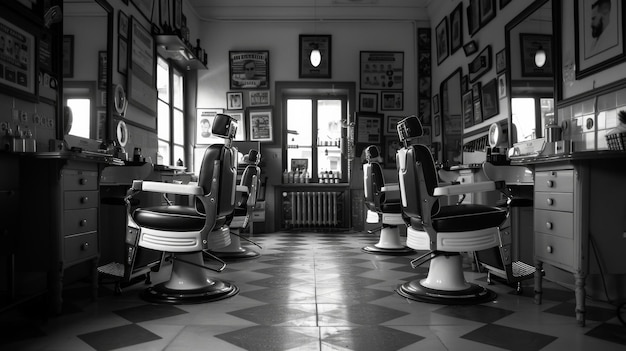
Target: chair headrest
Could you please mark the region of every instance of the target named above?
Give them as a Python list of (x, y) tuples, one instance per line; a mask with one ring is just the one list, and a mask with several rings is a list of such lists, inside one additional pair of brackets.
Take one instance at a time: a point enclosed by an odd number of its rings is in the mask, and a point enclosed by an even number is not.
[(399, 137), (401, 142), (405, 143), (410, 140), (419, 137), (423, 135), (423, 129), (420, 121), (417, 116), (413, 115), (408, 117), (407, 117), (397, 123), (397, 129)]
[(252, 149), (250, 150), (249, 150), (248, 154), (244, 155), (242, 162), (244, 164), (255, 165), (259, 163), (260, 158), (259, 154), (257, 150)]
[(382, 162), (382, 159), (379, 147), (375, 145), (369, 145), (365, 150), (365, 157), (368, 163), (375, 162)]
[(224, 114), (217, 114), (214, 120), (212, 128), (212, 134), (218, 137), (229, 139), (233, 139), (236, 133), (237, 127), (238, 125), (235, 119), (228, 115)]

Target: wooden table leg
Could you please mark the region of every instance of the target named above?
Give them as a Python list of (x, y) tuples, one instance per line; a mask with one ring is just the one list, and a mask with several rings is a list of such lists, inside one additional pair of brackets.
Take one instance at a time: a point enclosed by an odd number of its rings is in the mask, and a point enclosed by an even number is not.
[(585, 273), (579, 271), (574, 274), (575, 282), (575, 294), (576, 306), (575, 311), (577, 324), (582, 327), (586, 326), (585, 325), (585, 281), (586, 277)]
[(535, 262), (534, 283), (534, 303), (537, 304), (541, 304), (542, 302), (542, 278), (543, 266), (543, 262), (537, 259), (536, 258)]

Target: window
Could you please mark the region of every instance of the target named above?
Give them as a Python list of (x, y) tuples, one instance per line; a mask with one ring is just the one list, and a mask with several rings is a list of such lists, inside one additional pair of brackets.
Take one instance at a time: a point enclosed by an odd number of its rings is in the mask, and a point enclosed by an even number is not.
[(184, 83), (184, 79), (183, 75), (171, 66), (165, 59), (158, 57), (157, 62), (158, 113), (157, 118), (158, 153), (157, 158), (157, 164), (174, 165), (179, 160), (186, 164), (184, 148), (184, 114), (183, 99), (184, 93), (183, 89)]
[(288, 178), (285, 182), (301, 182), (306, 178), (311, 182), (321, 182), (330, 183), (346, 181), (346, 174), (347, 164), (342, 153), (342, 148), (346, 135), (346, 129), (342, 128), (342, 116), (347, 116), (347, 98), (339, 96), (328, 97), (314, 96), (293, 97), (286, 96), (285, 101), (286, 129), (283, 134), (287, 145), (284, 169)]

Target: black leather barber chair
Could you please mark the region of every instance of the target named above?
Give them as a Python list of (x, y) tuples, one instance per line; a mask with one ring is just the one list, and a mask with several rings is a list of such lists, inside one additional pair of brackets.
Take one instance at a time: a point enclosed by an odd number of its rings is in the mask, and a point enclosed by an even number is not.
[[(204, 154), (198, 178), (198, 184), (178, 184), (136, 180), (129, 191), (127, 202), (136, 194), (143, 191), (192, 196), (194, 205), (188, 206), (175, 205), (130, 209), (128, 215), (128, 236), (139, 236), (138, 247), (166, 252), (173, 261), (171, 275), (169, 280), (150, 287), (142, 292), (141, 297), (148, 301), (158, 303), (177, 304), (210, 302), (234, 296), (240, 290), (234, 284), (212, 278), (208, 271), (220, 272), (227, 266), (224, 262), (210, 254), (209, 250), (224, 247), (230, 244), (230, 235), (226, 221), (235, 208), (235, 196), (237, 161), (237, 151), (231, 145), (237, 126), (236, 121), (228, 115), (219, 114), (215, 117), (212, 129), (213, 135), (226, 139), (225, 144), (214, 144), (207, 147)], [(218, 268), (212, 268), (204, 263), (204, 257), (216, 259), (222, 265)]]
[(400, 202), (399, 184), (395, 184), (385, 183), (384, 177), (380, 163), (382, 159), (380, 155), (380, 150), (376, 145), (370, 145), (365, 150), (366, 163), (363, 166), (363, 172), (365, 204), (368, 210), (367, 218), (366, 219), (367, 223), (382, 223), (379, 240), (376, 244), (363, 247), (362, 250), (368, 253), (388, 255), (404, 255), (416, 253), (413, 249), (409, 248), (402, 244), (398, 226), (405, 225), (402, 215), (402, 208)]
[(498, 190), (504, 183), (491, 181), (457, 185), (439, 186), (437, 172), (430, 148), (424, 145), (413, 144), (423, 131), (420, 121), (416, 116), (410, 116), (400, 121), (397, 126), (398, 133), (403, 146), (397, 153), (397, 167), (399, 175), (402, 208), (406, 218), (407, 228), (407, 246), (417, 250), (429, 251), (411, 262), (413, 267), (429, 262), (427, 278), (414, 280), (401, 285), (396, 290), (401, 296), (423, 302), (443, 304), (470, 304), (481, 303), (493, 300), (497, 296), (494, 292), (479, 285), (466, 281), (462, 270), (463, 258), (460, 252), (471, 252), (499, 246), (499, 226), (506, 220), (508, 213), (506, 208), (472, 204), (444, 205), (440, 204), (440, 198), (447, 196), (456, 196), (473, 192)]

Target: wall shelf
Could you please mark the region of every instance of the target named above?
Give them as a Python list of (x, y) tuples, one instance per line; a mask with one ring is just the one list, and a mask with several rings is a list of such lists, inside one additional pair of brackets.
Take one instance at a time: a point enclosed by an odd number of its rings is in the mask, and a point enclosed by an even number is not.
[(166, 59), (170, 59), (177, 65), (179, 69), (186, 70), (204, 70), (208, 69), (201, 59), (197, 57), (190, 48), (185, 45), (181, 38), (175, 35), (156, 35), (155, 38), (158, 53)]

